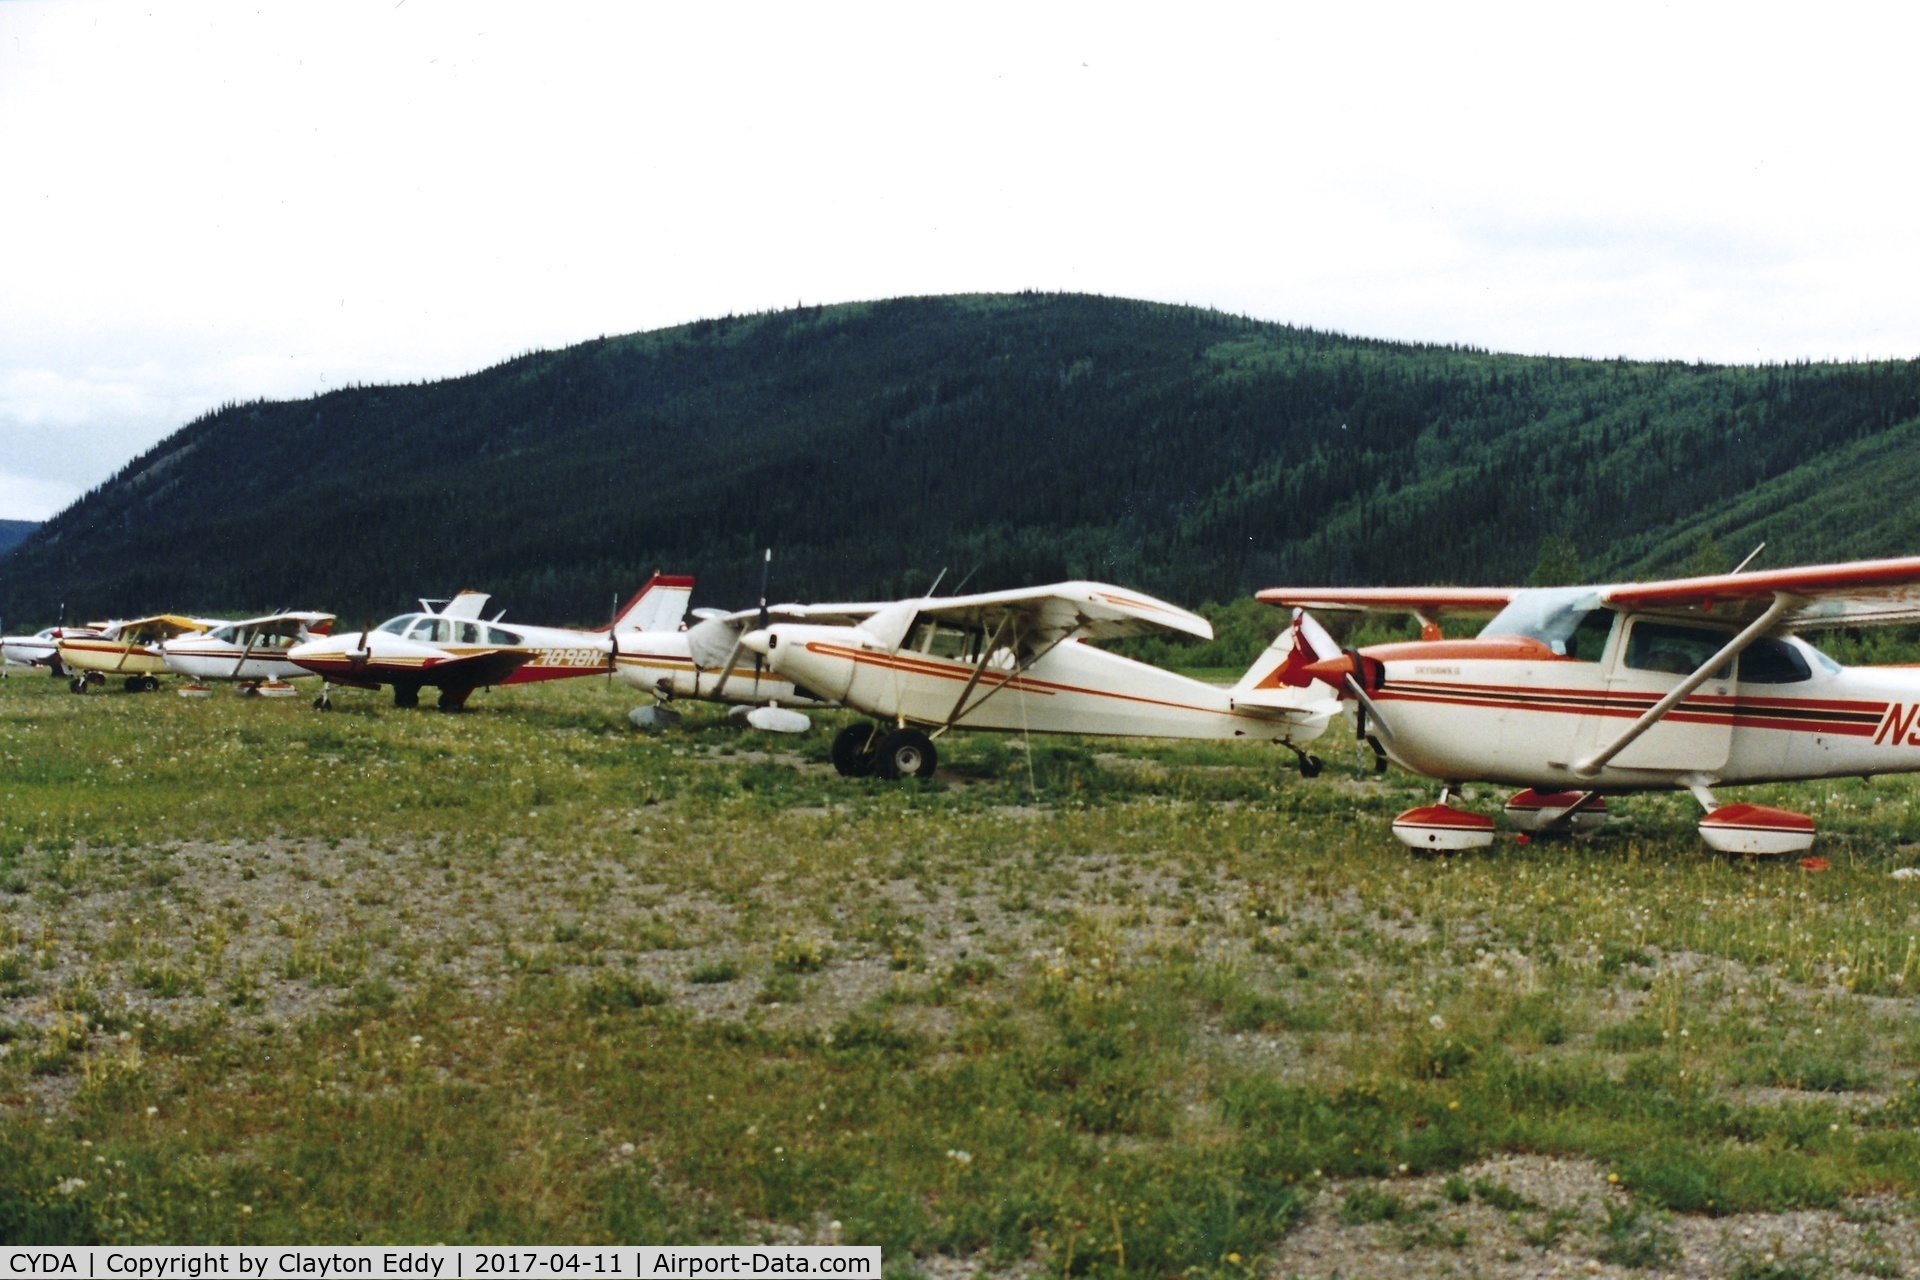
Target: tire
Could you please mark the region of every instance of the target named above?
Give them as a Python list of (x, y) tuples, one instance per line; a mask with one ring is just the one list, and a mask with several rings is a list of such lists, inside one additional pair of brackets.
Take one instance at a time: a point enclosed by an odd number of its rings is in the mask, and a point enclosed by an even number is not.
[(394, 685), (394, 706), (401, 708), (412, 708), (419, 706), (420, 696), (420, 688), (416, 686)]
[(144, 691), (144, 678), (139, 676), (127, 676), (122, 683), (126, 692), (135, 693)]
[(1301, 757), (1299, 764), (1300, 773), (1303, 779), (1312, 779), (1321, 775), (1325, 764), (1318, 757), (1311, 754), (1306, 754)]
[(468, 699), (474, 690), (470, 688), (460, 688), (442, 689), (437, 700), (437, 708), (443, 712), (457, 712), (463, 710)]
[(329, 696), (325, 694), (321, 694), (314, 699), (312, 705), (313, 709), (317, 711), (331, 711), (333, 707)]
[(74, 694), (84, 694), (87, 686), (85, 680), (81, 677), (76, 676), (69, 679), (68, 683), (70, 692)]
[(916, 729), (902, 728), (887, 733), (880, 741), (877, 752), (877, 770), (881, 776), (891, 780), (910, 778), (931, 778), (938, 764), (937, 750), (927, 735)]
[(144, 692), (155, 692), (159, 690), (161, 681), (155, 676), (149, 675), (142, 678), (141, 687)]
[(831, 759), (838, 773), (844, 777), (870, 776), (874, 771), (875, 759), (871, 748), (877, 733), (875, 726), (863, 723), (846, 726), (835, 735), (831, 749)]

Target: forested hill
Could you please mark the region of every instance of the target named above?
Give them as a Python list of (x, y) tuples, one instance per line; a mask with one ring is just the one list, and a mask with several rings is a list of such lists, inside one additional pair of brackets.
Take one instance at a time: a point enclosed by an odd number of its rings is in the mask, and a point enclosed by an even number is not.
[(0, 555), (3, 555), (39, 527), (39, 522), (9, 519), (0, 519)]
[(229, 406), (183, 427), (0, 559), (0, 612), (10, 619), (50, 618), (62, 599), (74, 615), (324, 607), (356, 622), (468, 586), (489, 590), (518, 618), (595, 620), (656, 566), (700, 576), (699, 604), (741, 605), (754, 594), (757, 546), (774, 546), (776, 598), (874, 598), (924, 586), (942, 565), (973, 590), (1083, 575), (1129, 583), (1188, 604), (1279, 583), (1499, 582), (1526, 579), (1549, 537), (1568, 537), (1588, 570), (1616, 576), (1674, 569), (1709, 534), (1731, 551), (1768, 539), (1767, 564), (1920, 550), (1920, 363), (1734, 367), (1521, 357), (1351, 338), (1179, 307), (1081, 295), (912, 298), (731, 318), (527, 355), (480, 373), (430, 384), (349, 389), (295, 402)]

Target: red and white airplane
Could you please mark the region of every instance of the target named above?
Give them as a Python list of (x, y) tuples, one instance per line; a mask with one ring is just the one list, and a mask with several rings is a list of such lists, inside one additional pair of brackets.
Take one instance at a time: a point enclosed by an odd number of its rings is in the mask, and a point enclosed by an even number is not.
[(158, 646), (167, 670), (192, 678), (192, 682), (177, 691), (183, 696), (206, 696), (209, 691), (203, 681), (233, 682), (242, 694), (284, 698), (297, 692), (288, 680), (311, 674), (287, 658), (292, 647), (329, 633), (336, 616), (330, 613), (295, 611), (229, 622), (201, 632), (189, 632), (161, 642)]
[(838, 702), (874, 717), (881, 723), (847, 726), (833, 742), (833, 762), (843, 775), (875, 774), (888, 778), (929, 776), (938, 762), (934, 740), (952, 729), (1173, 738), (1266, 740), (1292, 749), (1309, 775), (1320, 766), (1303, 748), (1323, 731), (1339, 706), (1328, 690), (1280, 685), (1265, 679), (1293, 653), (1284, 635), (1233, 688), (1210, 684), (1099, 649), (1083, 641), (1167, 632), (1212, 638), (1208, 620), (1137, 592), (1094, 582), (1069, 583), (956, 597), (907, 599), (882, 606), (856, 625), (775, 622), (741, 637), (743, 648), (764, 657), (775, 675), (822, 701)]
[[(1659, 789), (1688, 789), (1706, 810), (1700, 834), (1715, 850), (1755, 854), (1802, 852), (1814, 841), (1814, 823), (1804, 815), (1760, 804), (1718, 802), (1711, 788), (1920, 770), (1920, 668), (1843, 667), (1802, 639), (1801, 632), (1920, 621), (1920, 557), (1626, 584), (1551, 588), (1273, 588), (1257, 598), (1294, 609), (1295, 654), (1275, 677), (1300, 688), (1324, 682), (1353, 704), (1357, 730), (1382, 758), (1444, 783), (1439, 803), (1400, 814), (1393, 831), (1408, 846), (1439, 849), (1476, 847), (1492, 841), (1493, 821), (1447, 803), (1460, 783), (1480, 781), (1526, 788), (1506, 804), (1507, 816), (1523, 831), (1550, 831), (1597, 825), (1607, 795)], [(1341, 652), (1305, 610), (1411, 613), (1422, 622), (1424, 639)], [(1448, 612), (1495, 614), (1474, 640), (1443, 639), (1436, 619)]]
[(438, 708), (458, 711), (476, 688), (610, 673), (635, 632), (678, 629), (695, 580), (656, 573), (614, 616), (609, 625), (594, 631), (500, 623), (501, 615), (482, 617), (489, 595), (465, 590), (449, 601), (421, 601), (422, 610), (399, 615), (372, 629), (318, 638), (293, 647), (284, 655), (292, 662), (325, 678), (316, 708), (330, 708), (329, 683), (364, 688), (392, 685), (396, 707), (417, 707), (422, 687), (439, 688)]

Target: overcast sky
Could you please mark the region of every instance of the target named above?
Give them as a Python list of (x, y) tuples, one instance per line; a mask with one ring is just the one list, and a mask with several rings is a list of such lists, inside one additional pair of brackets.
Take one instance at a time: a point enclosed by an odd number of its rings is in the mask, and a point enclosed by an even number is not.
[(464, 373), (536, 347), (793, 304), (960, 291), (1071, 290), (1182, 302), (1356, 334), (1561, 354), (1748, 361), (1920, 355), (1920, 256), (1914, 200), (1913, 12), (1886, 7), (1301, 5), (554, 5), (329, 0), (315, 5), (0, 3), (0, 517), (47, 517), (151, 443), (221, 402)]

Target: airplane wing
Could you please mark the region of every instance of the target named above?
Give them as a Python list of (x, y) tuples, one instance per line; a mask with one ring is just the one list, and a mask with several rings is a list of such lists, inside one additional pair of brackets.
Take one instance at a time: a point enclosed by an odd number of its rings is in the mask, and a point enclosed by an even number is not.
[(1322, 611), (1417, 613), (1430, 616), (1446, 613), (1496, 613), (1510, 603), (1523, 588), (1428, 587), (1424, 588), (1354, 588), (1306, 587), (1302, 588), (1271, 588), (1255, 593), (1258, 600), (1273, 605)]
[(132, 634), (150, 636), (154, 640), (165, 640), (184, 634), (203, 631), (221, 623), (217, 621), (197, 619), (181, 615), (156, 615), (112, 624), (111, 638), (120, 639)]
[(1034, 644), (1044, 644), (1071, 633), (1081, 638), (1101, 640), (1159, 632), (1175, 632), (1210, 640), (1214, 629), (1205, 618), (1136, 591), (1095, 582), (1075, 581), (1035, 587), (946, 598), (930, 598), (917, 602), (917, 613), (957, 627), (994, 631), (1010, 618), (1023, 638)]
[(1675, 609), (1698, 610), (1731, 619), (1758, 617), (1780, 593), (1796, 599), (1779, 618), (1778, 629), (1786, 631), (1893, 624), (1920, 620), (1920, 557), (1902, 558), (1718, 575), (1602, 588), (1602, 601), (1619, 609)]
[(440, 661), (429, 660), (421, 670), (426, 682), (441, 687), (470, 685), (479, 686), (500, 684), (537, 655), (531, 650), (497, 649)]

